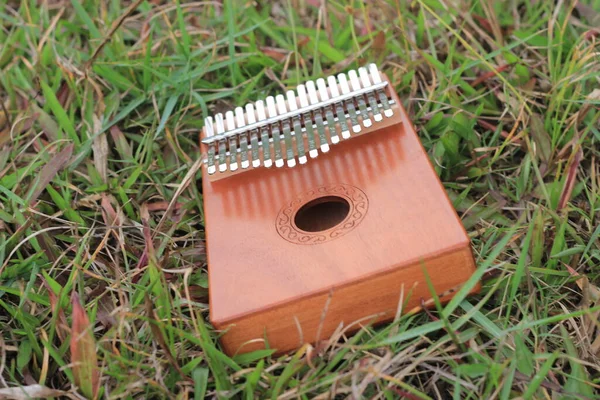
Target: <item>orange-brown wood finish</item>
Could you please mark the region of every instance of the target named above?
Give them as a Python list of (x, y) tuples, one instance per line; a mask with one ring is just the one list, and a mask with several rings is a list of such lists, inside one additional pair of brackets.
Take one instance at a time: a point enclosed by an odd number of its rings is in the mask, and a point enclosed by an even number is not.
[[(294, 168), (259, 168), (216, 181), (203, 178), (203, 190), (209, 275), (210, 318), (215, 328), (225, 331), (220, 341), (228, 354), (242, 353), (266, 347), (277, 349), (279, 353), (327, 338), (342, 324), (347, 326), (360, 319), (364, 323), (390, 321), (396, 313), (402, 292), (406, 302), (403, 309), (408, 310), (431, 298), (423, 273), (425, 268), (439, 295), (468, 280), (475, 268), (468, 237), (439, 180), (397, 96), (392, 94), (398, 105), (393, 108), (402, 116), (399, 123), (332, 146), (331, 151)], [(341, 224), (327, 231), (304, 234), (293, 225), (293, 213), (304, 203), (319, 196), (339, 195), (350, 203), (350, 213)]]

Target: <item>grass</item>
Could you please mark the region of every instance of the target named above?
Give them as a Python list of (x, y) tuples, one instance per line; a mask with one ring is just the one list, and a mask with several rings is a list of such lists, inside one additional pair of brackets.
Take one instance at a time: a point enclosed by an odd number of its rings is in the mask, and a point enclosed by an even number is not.
[[(155, 1), (23, 1), (0, 2), (0, 397), (221, 398), (591, 399), (600, 397), (600, 165), (600, 32), (600, 0), (508, 2), (419, 0), (408, 2), (281, 1), (257, 6), (241, 1), (183, 3)], [(355, 67), (367, 62), (377, 62), (393, 81), (471, 238), (478, 269), (469, 286), (482, 277), (484, 288), (478, 296), (466, 296), (463, 289), (450, 304), (426, 313), (408, 314), (380, 328), (365, 327), (356, 336), (345, 336), (277, 358), (265, 351), (228, 358), (221, 350), (209, 322), (198, 145), (203, 116), (276, 93), (309, 79)]]

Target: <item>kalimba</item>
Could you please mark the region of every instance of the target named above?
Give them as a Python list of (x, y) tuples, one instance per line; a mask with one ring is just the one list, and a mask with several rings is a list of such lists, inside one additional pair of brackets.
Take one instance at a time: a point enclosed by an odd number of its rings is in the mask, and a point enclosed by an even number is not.
[(426, 282), (426, 273), (444, 302), (448, 300), (453, 290), (469, 279), (475, 267), (468, 237), (409, 120), (387, 77), (372, 65), (299, 85), (296, 89), (206, 119), (201, 138), (203, 157), (203, 194), (209, 277), (210, 319), (215, 328), (222, 331), (221, 342), (228, 355), (268, 347), (283, 352), (326, 339), (341, 326), (359, 326), (392, 320), (398, 309), (408, 310), (433, 297)]

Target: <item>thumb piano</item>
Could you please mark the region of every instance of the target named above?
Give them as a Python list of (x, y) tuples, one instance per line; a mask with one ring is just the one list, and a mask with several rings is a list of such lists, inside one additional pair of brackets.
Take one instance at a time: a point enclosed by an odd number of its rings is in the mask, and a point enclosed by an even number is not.
[(373, 65), (300, 85), (296, 89), (206, 119), (201, 138), (203, 157), (203, 193), (209, 277), (210, 319), (215, 328), (222, 331), (221, 342), (228, 355), (265, 348), (275, 349), (280, 353), (328, 338), (341, 327), (357, 330), (362, 325), (393, 320), (399, 308), (410, 310), (433, 298), (426, 281), (426, 273), (443, 301), (449, 300), (453, 290), (469, 279), (475, 267), (468, 237), (413, 128), (412, 124), (387, 78)]

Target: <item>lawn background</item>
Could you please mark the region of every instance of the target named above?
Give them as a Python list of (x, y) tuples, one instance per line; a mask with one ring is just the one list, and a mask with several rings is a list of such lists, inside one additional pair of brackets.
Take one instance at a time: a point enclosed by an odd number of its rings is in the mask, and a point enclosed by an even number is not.
[[(377, 1), (173, 2), (151, 1), (4, 1), (0, 6), (0, 397), (143, 398), (227, 398), (510, 399), (598, 399), (600, 383), (600, 289), (600, 165), (600, 62), (600, 1)], [(198, 140), (204, 117), (279, 92), (303, 82), (376, 61), (392, 80), (471, 238), (479, 270), (449, 305), (424, 313), (410, 313), (381, 328), (366, 327), (353, 337), (343, 335), (280, 358), (264, 351), (227, 358), (221, 351), (209, 323)], [(480, 295), (467, 298), (463, 293), (481, 277), (485, 285)]]

